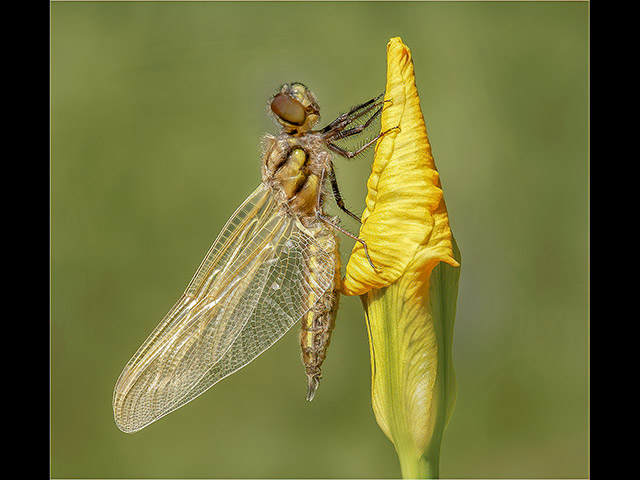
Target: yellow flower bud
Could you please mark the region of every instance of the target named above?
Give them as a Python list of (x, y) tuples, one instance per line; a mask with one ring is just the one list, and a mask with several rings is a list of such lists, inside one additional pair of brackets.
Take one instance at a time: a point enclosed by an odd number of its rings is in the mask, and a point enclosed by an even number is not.
[(391, 130), (380, 138), (377, 144), (359, 236), (366, 241), (370, 258), (378, 270), (372, 268), (360, 243), (356, 243), (346, 269), (343, 290), (346, 295), (361, 295), (369, 334), (372, 369), (372, 405), (379, 426), (394, 444), (399, 457), (404, 478), (437, 477), (440, 442), (455, 401), (456, 388), (451, 355), (451, 344), (458, 286), (460, 255), (452, 235), (440, 180), (432, 155), (418, 96), (410, 51), (397, 36), (391, 39), (387, 47), (387, 82), (385, 94), (386, 104), (381, 117), (381, 131)]

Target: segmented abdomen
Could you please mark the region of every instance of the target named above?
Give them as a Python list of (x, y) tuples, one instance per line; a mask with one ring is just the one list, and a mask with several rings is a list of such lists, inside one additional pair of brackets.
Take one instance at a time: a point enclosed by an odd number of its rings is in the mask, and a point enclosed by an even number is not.
[[(321, 366), (325, 358), (337, 312), (340, 289), (340, 257), (337, 237), (333, 229), (319, 221), (309, 228), (315, 240), (310, 245), (305, 263), (307, 280), (314, 283), (314, 278), (326, 263), (326, 255), (333, 256), (335, 268), (333, 284), (318, 299), (316, 293), (310, 293), (309, 304), (314, 306), (301, 318), (301, 326), (300, 341), (302, 352), (302, 358), (308, 378), (308, 385), (307, 400), (312, 400), (318, 387), (321, 376)], [(324, 258), (324, 262), (320, 260), (320, 256)]]

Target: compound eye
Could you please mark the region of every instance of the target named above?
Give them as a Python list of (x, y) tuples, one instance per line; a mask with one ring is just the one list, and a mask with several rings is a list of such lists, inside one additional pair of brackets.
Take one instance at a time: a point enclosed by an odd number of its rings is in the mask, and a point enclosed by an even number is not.
[(300, 126), (304, 125), (307, 115), (303, 105), (297, 100), (289, 95), (282, 93), (278, 93), (273, 99), (271, 103), (271, 109), (274, 114), (281, 119), (286, 122), (293, 125)]

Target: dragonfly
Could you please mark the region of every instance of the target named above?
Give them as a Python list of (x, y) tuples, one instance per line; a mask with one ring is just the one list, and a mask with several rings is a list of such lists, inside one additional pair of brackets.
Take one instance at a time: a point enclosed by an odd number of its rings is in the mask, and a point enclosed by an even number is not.
[(366, 242), (340, 227), (338, 217), (327, 214), (325, 208), (325, 184), (328, 180), (338, 207), (360, 222), (359, 217), (346, 208), (339, 190), (332, 161), (335, 153), (351, 160), (387, 132), (380, 133), (353, 151), (337, 145), (335, 141), (360, 134), (380, 115), (383, 107), (382, 94), (349, 110), (320, 130), (312, 130), (320, 118), (320, 110), (314, 94), (301, 82), (285, 83), (270, 100), (270, 110), (281, 127), (280, 134), (264, 136), (260, 184), (235, 211), (222, 229), (182, 295), (125, 366), (116, 383), (113, 396), (114, 419), (119, 429), (127, 433), (136, 432), (194, 399), (219, 381), (245, 366), (274, 344), (300, 320), (300, 341), (303, 363), (307, 377), (307, 400), (313, 400), (322, 375), (321, 367), (325, 359), (337, 313), (341, 281), (337, 232), (343, 232), (362, 244), (372, 268), (376, 268), (369, 257)]

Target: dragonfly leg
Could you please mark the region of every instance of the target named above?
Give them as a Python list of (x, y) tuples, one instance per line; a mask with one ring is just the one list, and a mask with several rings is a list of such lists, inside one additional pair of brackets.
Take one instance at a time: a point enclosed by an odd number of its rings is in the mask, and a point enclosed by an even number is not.
[(329, 177), (331, 184), (334, 197), (339, 208), (360, 223), (362, 222), (359, 217), (348, 209), (346, 207), (340, 193), (334, 169), (332, 162), (329, 162)]
[(375, 103), (384, 95), (384, 92), (372, 99), (359, 105), (353, 107), (347, 112), (342, 114), (332, 122), (321, 130), (320, 133), (326, 134), (327, 137), (332, 137), (335, 133), (339, 133), (341, 131), (349, 124), (382, 103), (382, 102)]
[(369, 110), (371, 110), (374, 106), (380, 106), (366, 122), (346, 130), (343, 130), (334, 135), (329, 138), (329, 140), (333, 141), (349, 137), (360, 133), (370, 126), (373, 121), (382, 113), (383, 107), (381, 105), (385, 102), (378, 102), (372, 106)]
[(369, 147), (379, 139), (391, 131), (401, 127), (393, 127), (377, 135), (372, 139), (366, 143), (361, 147), (354, 151), (349, 151), (332, 143), (328, 143), (327, 146), (330, 150), (348, 159), (352, 159), (353, 158), (361, 153)]
[[(360, 223), (362, 222), (359, 217), (348, 209), (346, 207), (343, 200), (338, 187), (337, 180), (332, 162), (330, 160), (328, 163), (328, 168), (323, 169), (320, 176), (320, 185), (324, 185), (325, 173), (328, 169), (329, 173), (329, 176), (331, 184), (334, 197), (339, 208), (356, 220)], [(316, 201), (316, 212), (322, 212), (321, 205), (322, 200), (319, 194)]]
[(369, 255), (368, 248), (366, 242), (362, 239), (352, 234), (345, 229), (340, 226), (336, 223), (329, 217), (323, 213), (317, 212), (316, 216), (325, 223), (329, 225), (358, 242), (364, 247), (365, 255), (372, 268), (375, 270), (379, 270), (379, 268), (373, 264)]

